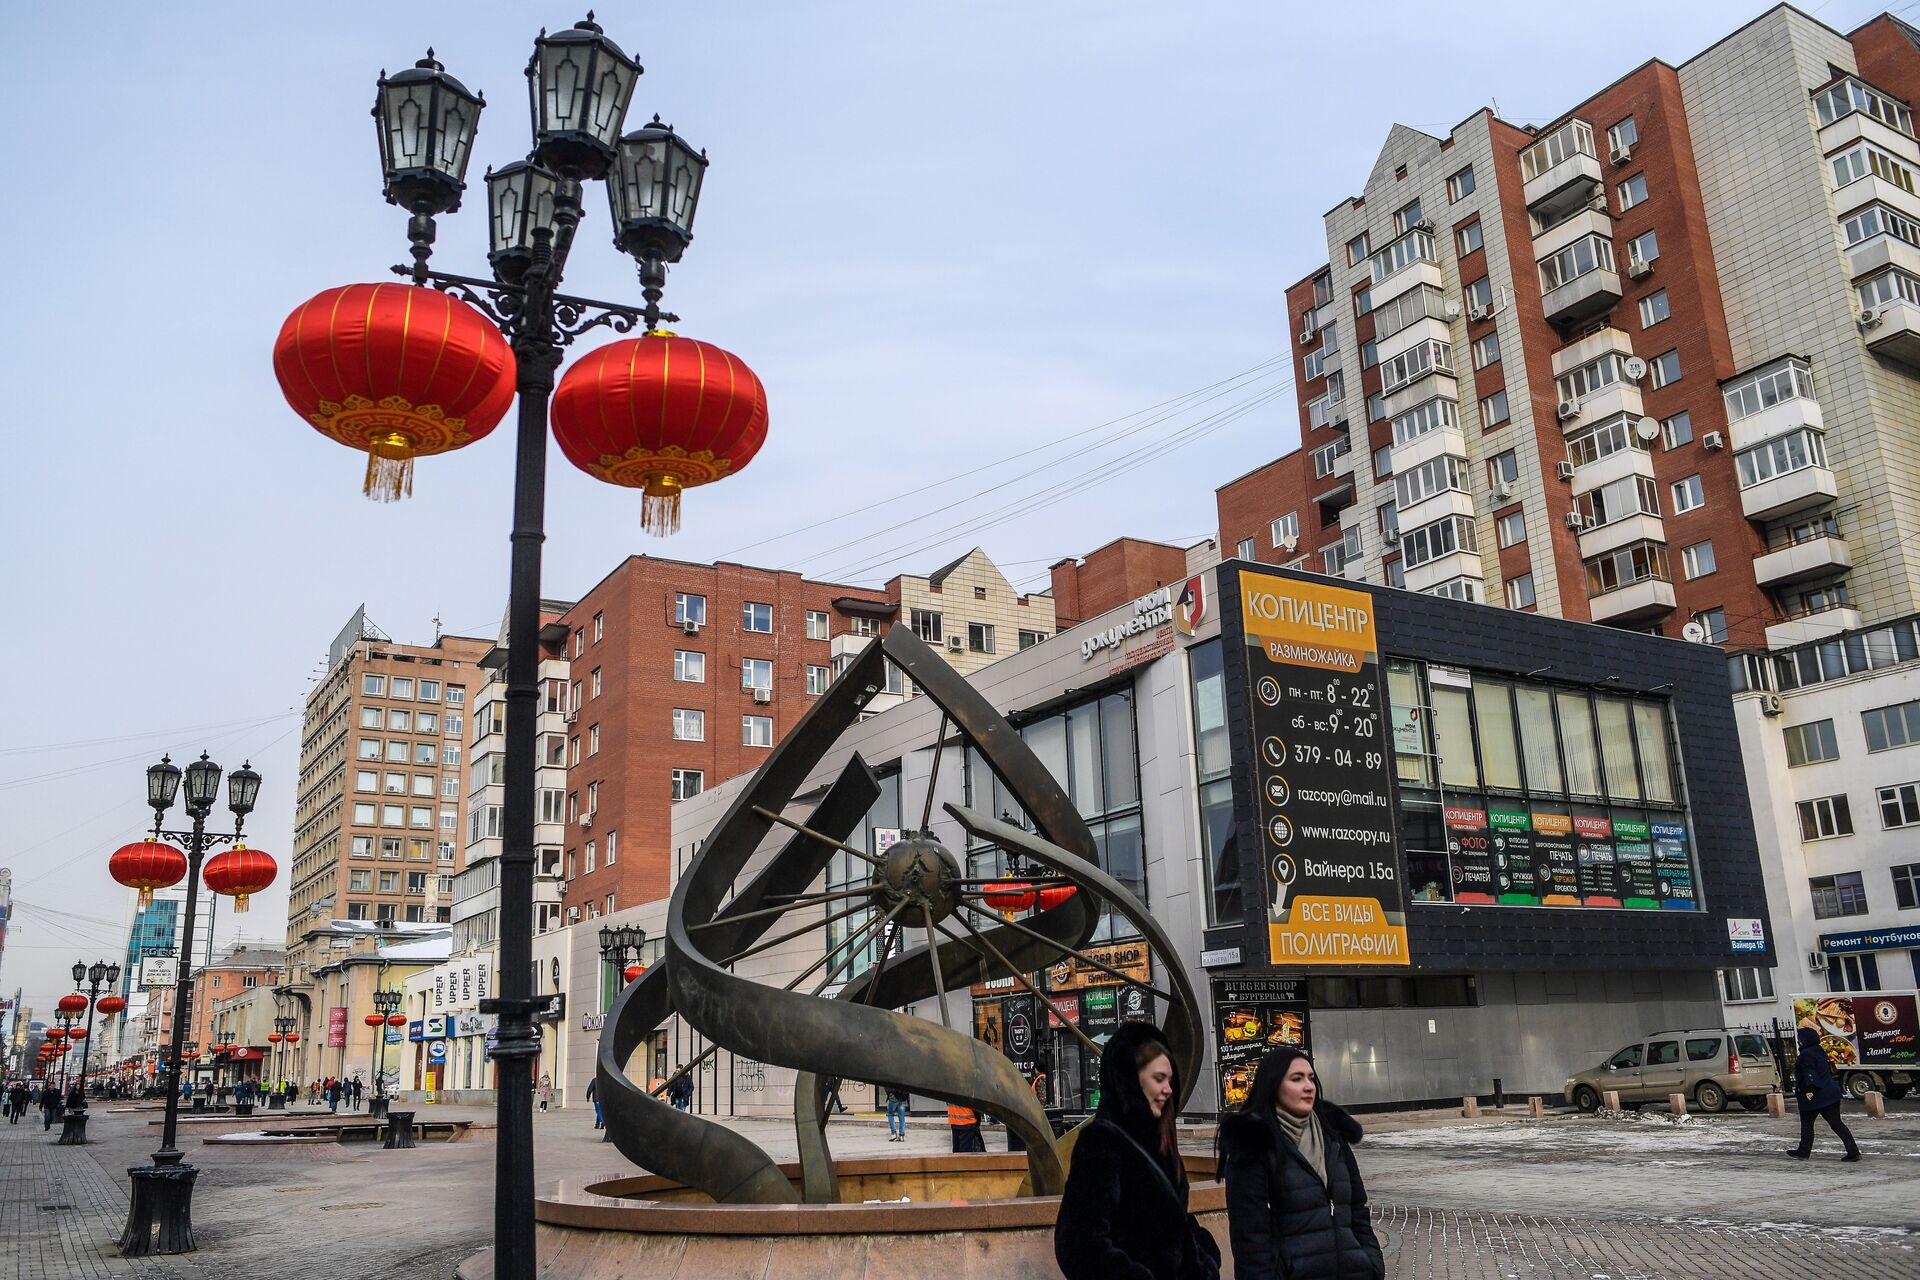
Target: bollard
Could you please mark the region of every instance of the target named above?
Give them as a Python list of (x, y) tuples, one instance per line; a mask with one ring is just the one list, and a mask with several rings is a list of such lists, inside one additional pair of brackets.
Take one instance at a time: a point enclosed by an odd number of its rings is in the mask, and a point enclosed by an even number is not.
[(1537, 1096), (1528, 1098), (1529, 1114), (1532, 1119), (1543, 1119), (1545, 1111), (1543, 1099)]
[(1886, 1119), (1885, 1097), (1883, 1093), (1877, 1090), (1868, 1092), (1864, 1099), (1866, 1114), (1871, 1118)]
[(1493, 1105), (1496, 1110), (1504, 1110), (1506, 1100), (1502, 1078), (1495, 1077), (1493, 1081)]
[(1481, 1113), (1477, 1097), (1467, 1096), (1463, 1098), (1461, 1115), (1467, 1119), (1477, 1119)]
[(1676, 1116), (1683, 1116), (1687, 1114), (1687, 1101), (1685, 1093), (1670, 1093), (1668, 1099), (1671, 1113)]
[(1770, 1118), (1777, 1119), (1784, 1119), (1786, 1115), (1785, 1096), (1777, 1091), (1767, 1095), (1767, 1112)]
[(1616, 1111), (1621, 1109), (1620, 1093), (1616, 1090), (1607, 1090), (1602, 1093), (1602, 1104), (1605, 1109)]

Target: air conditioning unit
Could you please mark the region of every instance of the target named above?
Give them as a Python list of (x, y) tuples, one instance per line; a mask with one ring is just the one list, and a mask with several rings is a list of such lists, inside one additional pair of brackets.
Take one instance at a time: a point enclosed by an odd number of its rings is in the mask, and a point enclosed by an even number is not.
[(963, 651), (963, 644), (960, 638), (956, 636), (949, 636), (947, 640), (947, 647), (949, 652), (958, 653)]
[(1574, 478), (1575, 468), (1573, 463), (1569, 461), (1561, 461), (1556, 464), (1556, 472), (1557, 478), (1563, 481), (1570, 481)]
[(584, 830), (589, 830), (593, 827), (594, 813), (585, 813), (580, 816), (579, 821), (579, 826)]
[(1424, 232), (1430, 234), (1434, 231), (1434, 224), (1431, 219), (1423, 217), (1412, 224), (1409, 228), (1410, 231), (1415, 231)]
[(1645, 361), (1636, 356), (1626, 358), (1623, 364), (1623, 369), (1626, 376), (1630, 381), (1638, 382), (1647, 375), (1647, 365)]
[(1496, 314), (1494, 305), (1490, 303), (1469, 309), (1468, 315), (1469, 319), (1475, 321), (1485, 321), (1492, 320)]
[(1302, 346), (1312, 344), (1316, 335), (1316, 331), (1310, 328), (1301, 330), (1298, 341)]
[(1718, 450), (1724, 447), (1724, 438), (1721, 432), (1713, 431), (1704, 434), (1701, 438), (1702, 448), (1709, 450)]
[(1631, 144), (1620, 144), (1612, 148), (1610, 152), (1610, 160), (1616, 165), (1626, 163), (1631, 157)]
[(1770, 717), (1779, 717), (1783, 711), (1782, 703), (1778, 694), (1770, 691), (1761, 693), (1759, 701), (1762, 713)]
[(1826, 952), (1817, 950), (1808, 952), (1806, 958), (1808, 970), (1812, 972), (1826, 972), (1830, 967), (1830, 960)]
[(685, 634), (690, 635), (697, 635), (701, 629), (701, 623), (691, 620), (687, 620), (682, 622), (682, 628)]
[(1511, 497), (1512, 487), (1510, 483), (1501, 482), (1492, 486), (1491, 495), (1495, 500), (1503, 501)]
[(563, 712), (563, 722), (566, 724), (572, 724), (576, 722), (579, 714), (578, 709), (570, 709)]
[(1871, 329), (1881, 322), (1883, 316), (1880, 308), (1866, 307), (1861, 310), (1858, 319), (1858, 325), (1863, 330)]
[(1628, 266), (1628, 273), (1629, 277), (1636, 280), (1643, 279), (1652, 273), (1653, 268), (1651, 263), (1643, 260), (1636, 259), (1631, 261)]
[(581, 917), (581, 909), (577, 906), (571, 906), (567, 908), (567, 918), (569, 922), (577, 922)]
[(752, 699), (755, 704), (770, 704), (773, 699), (772, 689), (756, 688), (752, 692)]
[(1560, 420), (1565, 421), (1570, 420), (1578, 416), (1580, 411), (1580, 406), (1578, 400), (1561, 400), (1558, 405), (1557, 415)]
[(1573, 510), (1566, 513), (1565, 522), (1567, 527), (1576, 531), (1583, 530), (1586, 526), (1585, 517), (1577, 510)]
[(1589, 208), (1591, 212), (1606, 213), (1610, 212), (1608, 201), (1605, 191), (1597, 188), (1589, 202)]
[(1401, 531), (1396, 528), (1386, 530), (1383, 536), (1385, 541), (1389, 545), (1398, 545), (1401, 540)]

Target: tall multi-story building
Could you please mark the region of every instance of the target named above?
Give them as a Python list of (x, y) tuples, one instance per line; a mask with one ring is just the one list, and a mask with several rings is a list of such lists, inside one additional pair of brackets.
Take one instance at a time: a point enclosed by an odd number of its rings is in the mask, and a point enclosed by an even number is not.
[(397, 644), (367, 626), (358, 612), (330, 649), (327, 673), (307, 697), (295, 818), (287, 935), (289, 981), (299, 987), (307, 970), (324, 961), (307, 955), (312, 922), (334, 918), (380, 922), (427, 922), (445, 918), (445, 905), (427, 905), (440, 877), (460, 870), (461, 769), (469, 691), (485, 678), (478, 662), (492, 645), (486, 640), (446, 635), (425, 646)]
[(157, 891), (147, 904), (135, 902), (120, 980), (120, 994), (130, 999), (139, 992), (140, 960), (149, 955), (167, 956), (177, 954), (180, 926), (184, 905), (184, 892), (179, 890)]
[(1734, 1012), (1781, 1014), (1776, 991), (1884, 989), (1920, 982), (1920, 860), (1902, 838), (1919, 817), (1920, 688), (1914, 687), (1920, 578), (1920, 233), (1920, 154), (1912, 108), (1920, 89), (1920, 30), (1885, 14), (1847, 35), (1783, 4), (1678, 66), (1650, 60), (1538, 128), (1519, 128), (1481, 110), (1440, 139), (1403, 126), (1392, 130), (1363, 189), (1324, 216), (1329, 262), (1287, 290), (1301, 412), (1302, 447), (1219, 488), (1221, 546), (1242, 558), (1724, 645), (1731, 651), (1781, 967), (1722, 975)]

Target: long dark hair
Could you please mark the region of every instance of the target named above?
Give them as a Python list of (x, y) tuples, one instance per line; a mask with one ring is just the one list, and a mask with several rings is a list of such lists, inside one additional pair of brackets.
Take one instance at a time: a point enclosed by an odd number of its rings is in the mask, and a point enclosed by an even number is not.
[(1163, 1107), (1159, 1117), (1152, 1117), (1150, 1105), (1145, 1104), (1143, 1089), (1142, 1101), (1154, 1130), (1158, 1153), (1179, 1167), (1177, 1132), (1175, 1118), (1179, 1100), (1177, 1094), (1177, 1074), (1170, 1051), (1164, 1043), (1156, 1039), (1144, 1039), (1136, 1046), (1131, 1057), (1133, 1076), (1132, 1088), (1141, 1089), (1137, 1074), (1161, 1056), (1167, 1058), (1176, 1088)]

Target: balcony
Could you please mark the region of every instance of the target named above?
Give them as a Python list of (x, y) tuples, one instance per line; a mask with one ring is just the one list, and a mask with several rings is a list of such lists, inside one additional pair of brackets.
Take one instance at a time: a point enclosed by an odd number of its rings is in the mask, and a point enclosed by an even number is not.
[(1755, 412), (1730, 422), (1731, 446), (1737, 453), (1769, 439), (1805, 429), (1825, 430), (1822, 406), (1809, 395), (1792, 395)]
[(1649, 578), (1590, 598), (1590, 616), (1594, 622), (1615, 624), (1650, 621), (1672, 612), (1676, 605), (1675, 594), (1671, 583), (1657, 578)]
[[(1544, 259), (1590, 234), (1610, 238), (1613, 233), (1613, 220), (1604, 208), (1587, 207), (1533, 236), (1533, 253), (1536, 260)], [(1593, 203), (1604, 204), (1604, 198), (1596, 193)]]
[(1579, 553), (1583, 560), (1588, 560), (1636, 543), (1647, 542), (1665, 544), (1666, 538), (1663, 524), (1660, 517), (1646, 514), (1636, 514), (1612, 521), (1597, 527), (1581, 531), (1578, 536)]
[[(1651, 480), (1655, 476), (1650, 451), (1629, 446), (1575, 469), (1570, 491), (1575, 497), (1629, 476), (1641, 476)], [(1634, 430), (1630, 423), (1626, 430)]]
[(1560, 422), (1563, 431), (1570, 432), (1589, 425), (1604, 422), (1617, 414), (1630, 414), (1636, 419), (1644, 415), (1644, 401), (1638, 384), (1618, 380), (1579, 400), (1576, 415)]
[[(1462, 577), (1484, 582), (1484, 569), (1480, 554), (1472, 551), (1456, 551), (1404, 570), (1405, 586), (1407, 590), (1424, 592), (1445, 582)], [(1484, 599), (1483, 588), (1478, 594)]]
[(1609, 312), (1623, 297), (1623, 289), (1619, 275), (1611, 269), (1595, 268), (1546, 293), (1541, 300), (1546, 320), (1557, 326), (1571, 326)]
[(1552, 357), (1552, 373), (1557, 378), (1608, 353), (1632, 357), (1633, 351), (1629, 335), (1620, 329), (1607, 327), (1583, 337), (1555, 351)]
[(1830, 638), (1842, 632), (1860, 628), (1865, 624), (1859, 610), (1846, 606), (1838, 606), (1802, 615), (1765, 628), (1768, 648), (1782, 648), (1808, 642)]
[(1920, 306), (1900, 295), (1875, 306), (1875, 319), (1863, 332), (1867, 348), (1875, 354), (1912, 366), (1920, 367)]
[(1542, 223), (1556, 222), (1580, 206), (1589, 202), (1594, 192), (1601, 187), (1604, 177), (1601, 161), (1587, 150), (1574, 150), (1524, 183), (1523, 196), (1527, 209)]
[(1832, 471), (1823, 466), (1811, 466), (1783, 473), (1741, 490), (1742, 509), (1746, 517), (1753, 520), (1772, 519), (1823, 506), (1835, 500), (1838, 495), (1837, 484)]
[(1756, 582), (1763, 587), (1774, 587), (1833, 574), (1850, 569), (1854, 563), (1847, 539), (1837, 534), (1822, 534), (1762, 555), (1754, 561)]
[(1448, 489), (1429, 495), (1398, 511), (1397, 517), (1401, 527), (1418, 528), (1451, 515), (1463, 516), (1470, 519), (1475, 515), (1474, 500), (1470, 494), (1456, 489)]
[(1469, 457), (1464, 434), (1457, 426), (1447, 426), (1430, 430), (1403, 443), (1394, 444), (1392, 454), (1392, 463), (1395, 474), (1403, 474), (1426, 462), (1444, 454), (1450, 454), (1462, 459)]

